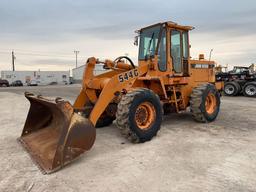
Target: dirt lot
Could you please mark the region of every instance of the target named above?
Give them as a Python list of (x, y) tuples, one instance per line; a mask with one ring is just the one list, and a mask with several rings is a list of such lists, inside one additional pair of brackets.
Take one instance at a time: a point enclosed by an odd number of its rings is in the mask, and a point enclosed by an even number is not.
[(114, 125), (101, 129), (97, 129), (97, 137), (94, 148), (76, 161), (58, 172), (44, 176), (32, 162), (29, 156), (16, 141), (22, 130), (29, 106), (28, 102), (22, 95), (25, 89), (45, 95), (54, 96), (61, 96), (73, 102), (79, 91), (79, 85), (67, 86), (38, 87), (30, 88), (0, 88), (0, 120), (1, 124), (0, 135), (0, 191), (107, 191), (169, 191), (188, 191), (193, 192), (206, 191), (241, 192), (256, 191), (256, 100), (243, 97), (228, 98), (222, 97), (221, 111), (217, 120), (209, 124), (202, 124), (194, 122), (189, 114), (173, 114), (165, 117), (160, 132), (152, 141), (142, 144), (131, 144), (122, 137)]

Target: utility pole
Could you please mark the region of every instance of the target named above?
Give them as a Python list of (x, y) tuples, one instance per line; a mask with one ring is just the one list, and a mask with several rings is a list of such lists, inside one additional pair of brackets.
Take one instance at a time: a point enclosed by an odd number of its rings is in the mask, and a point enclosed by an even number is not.
[(210, 62), (212, 55), (213, 49), (210, 50), (209, 60)]
[[(123, 54), (127, 57), (130, 55), (127, 53)], [(127, 60), (124, 62), (127, 63)]]
[(79, 53), (79, 51), (74, 50), (74, 52), (76, 56), (76, 69), (77, 67), (77, 56)]
[(12, 71), (15, 71), (15, 60), (16, 58), (14, 54), (14, 51), (12, 51)]

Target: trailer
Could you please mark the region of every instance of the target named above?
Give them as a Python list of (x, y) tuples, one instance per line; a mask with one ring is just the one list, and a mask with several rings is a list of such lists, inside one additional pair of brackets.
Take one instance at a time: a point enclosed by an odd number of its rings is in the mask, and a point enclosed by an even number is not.
[(235, 96), (243, 94), (244, 96), (251, 97), (256, 97), (256, 75), (255, 64), (252, 64), (252, 65), (248, 67), (236, 66), (230, 71), (225, 71), (221, 70), (227, 68), (219, 66), (217, 69), (216, 74), (216, 81), (224, 81), (224, 91), (225, 95), (230, 96)]

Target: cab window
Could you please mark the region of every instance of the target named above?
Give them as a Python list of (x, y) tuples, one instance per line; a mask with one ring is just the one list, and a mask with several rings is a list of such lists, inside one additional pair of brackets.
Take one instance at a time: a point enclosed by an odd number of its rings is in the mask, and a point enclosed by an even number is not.
[(189, 51), (188, 38), (188, 32), (183, 32), (183, 58), (187, 60), (188, 60), (189, 55)]
[(158, 67), (160, 71), (165, 71), (167, 70), (166, 57), (166, 31), (164, 28), (162, 31), (161, 39), (158, 51)]

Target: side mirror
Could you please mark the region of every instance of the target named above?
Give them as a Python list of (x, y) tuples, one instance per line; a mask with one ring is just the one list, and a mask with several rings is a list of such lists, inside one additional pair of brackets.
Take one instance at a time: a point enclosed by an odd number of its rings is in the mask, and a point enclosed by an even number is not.
[(134, 45), (137, 46), (138, 46), (139, 36), (135, 36), (134, 39)]

